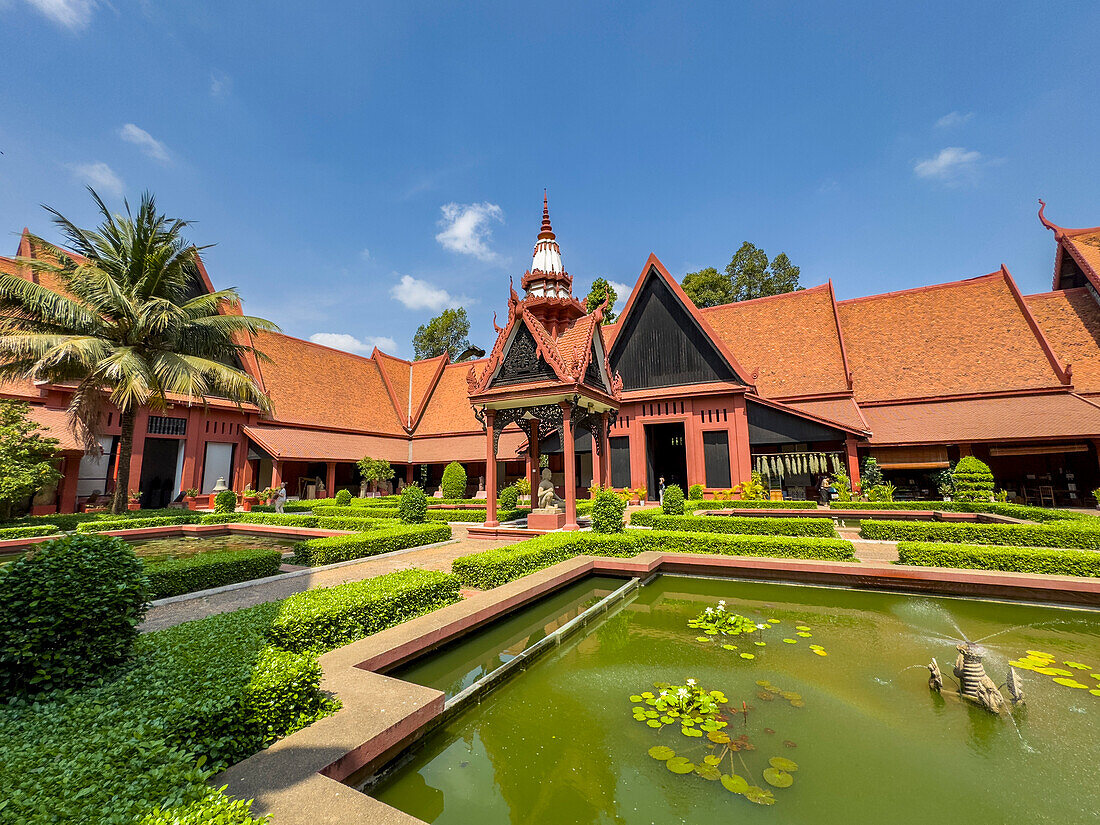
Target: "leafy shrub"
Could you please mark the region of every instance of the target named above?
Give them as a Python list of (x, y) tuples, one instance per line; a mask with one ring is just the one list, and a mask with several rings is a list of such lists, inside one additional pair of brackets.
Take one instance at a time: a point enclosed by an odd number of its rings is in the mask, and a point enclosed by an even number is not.
[(1037, 574), (1100, 577), (1100, 554), (1093, 551), (1077, 550), (1050, 550), (1026, 548), (1011, 548), (953, 544), (914, 542), (898, 542), (899, 564), (936, 567), (996, 570)]
[[(741, 509), (764, 510), (798, 510), (817, 509), (816, 503), (811, 501), (744, 501), (740, 500), (720, 501), (693, 501), (689, 500), (684, 502), (685, 512), (689, 511), (694, 512), (700, 510), (737, 510)], [(661, 507), (634, 511), (630, 517), (630, 524), (636, 526), (652, 526), (653, 520), (663, 514)]]
[(269, 636), (275, 644), (292, 651), (321, 650), (332, 649), (459, 600), (460, 581), (457, 576), (437, 571), (411, 569), (389, 574), (379, 578), (345, 583), (334, 587), (306, 591), (292, 596), (283, 602), (279, 615), (271, 626)]
[(231, 490), (223, 490), (216, 494), (214, 501), (214, 512), (218, 514), (231, 513), (235, 511), (237, 503), (237, 498), (235, 493)]
[(851, 480), (846, 473), (838, 471), (832, 477), (833, 487), (837, 492), (837, 500), (840, 502), (849, 502), (853, 500)]
[(515, 482), (515, 486), (520, 495), (529, 496), (531, 492), (531, 483), (528, 477), (525, 476), (519, 479)]
[(630, 557), (646, 551), (849, 561), (854, 557), (852, 543), (838, 539), (800, 538), (776, 536), (743, 536), (653, 531), (627, 531), (619, 534), (575, 533), (552, 533), (522, 543), (456, 558), (451, 567), (467, 587), (489, 589), (579, 555)]
[(320, 566), (443, 541), (452, 537), (450, 525), (437, 523), (411, 524), (397, 523), (394, 527), (384, 528), (358, 534), (311, 539), (299, 543), (294, 546), (295, 553), (293, 563), (310, 566)]
[(896, 486), (891, 483), (881, 483), (868, 488), (865, 484), (863, 487), (866, 497), (869, 502), (892, 502), (894, 494), (896, 491)]
[(603, 534), (620, 533), (624, 530), (623, 516), (626, 504), (621, 496), (610, 489), (604, 489), (599, 492), (592, 506), (591, 515), (591, 527), (594, 532)]
[(57, 526), (50, 524), (44, 524), (32, 526), (0, 528), (0, 540), (5, 540), (34, 537), (57, 534), (61, 532)]
[(146, 518), (118, 518), (111, 520), (101, 520), (87, 521), (76, 525), (76, 533), (90, 533), (132, 529), (139, 529), (157, 526), (167, 526), (202, 522), (204, 514), (194, 512), (169, 516)]
[(842, 509), (910, 510), (977, 513), (988, 513), (1041, 522), (1083, 521), (1100, 526), (1100, 519), (1095, 514), (1005, 503), (983, 502), (965, 502), (915, 501), (880, 503), (853, 501), (842, 503), (834, 503), (832, 507)]
[(744, 501), (761, 501), (767, 499), (768, 492), (763, 483), (763, 477), (759, 472), (753, 471), (750, 476), (750, 479), (739, 484), (723, 498), (732, 499), (734, 491), (738, 492)]
[(38, 544), (31, 552), (0, 570), (0, 695), (8, 696), (74, 686), (94, 680), (128, 657), (146, 608), (147, 582), (141, 565), (132, 548), (120, 539), (100, 536), (69, 536)]
[(663, 513), (671, 515), (682, 515), (684, 511), (684, 497), (681, 489), (677, 484), (672, 484), (666, 488), (662, 497), (661, 508)]
[(465, 469), (460, 463), (452, 461), (446, 467), (442, 475), (441, 486), (444, 498), (455, 499), (464, 497), (467, 484), (467, 474)]
[(335, 498), (336, 506), (346, 506), (350, 505), (352, 498), (351, 492), (345, 489), (337, 492)]
[(279, 550), (245, 549), (241, 550), (202, 554), (150, 564), (146, 568), (151, 599), (159, 599), (278, 574), (283, 555)]
[(501, 490), (498, 496), (497, 502), (499, 510), (511, 511), (516, 509), (518, 500), (518, 491), (515, 486), (510, 485)]
[(994, 487), (994, 477), (988, 465), (973, 456), (965, 456), (959, 460), (952, 472), (953, 498), (961, 502), (978, 501), (988, 501), (992, 498)]
[(1066, 548), (1100, 550), (1100, 528), (1061, 523), (1044, 525), (1004, 524), (976, 524), (937, 522), (880, 521), (867, 519), (861, 522), (860, 536), (866, 539), (989, 545), (1004, 546)]
[(688, 498), (693, 501), (701, 501), (704, 497), (704, 485), (700, 484), (692, 484), (689, 488), (689, 493)]
[(809, 536), (831, 538), (837, 535), (833, 520), (821, 518), (805, 518), (713, 516), (698, 516), (694, 515), (678, 516), (657, 515), (650, 522), (654, 529), (693, 532), (711, 532), (748, 535), (768, 535)]
[(882, 471), (878, 464), (877, 459), (871, 456), (867, 456), (864, 460), (861, 476), (861, 490), (866, 491), (871, 488), (884, 484), (884, 477)]
[(205, 524), (244, 524), (253, 523), (300, 527), (315, 528), (319, 526), (319, 516), (296, 513), (283, 513), (253, 512), (248, 513), (206, 514), (200, 515), (200, 523)]
[(427, 508), (427, 502), (425, 494), (422, 488), (415, 484), (411, 484), (403, 490), (397, 510), (395, 514), (400, 520), (408, 524), (422, 523), (426, 520)]

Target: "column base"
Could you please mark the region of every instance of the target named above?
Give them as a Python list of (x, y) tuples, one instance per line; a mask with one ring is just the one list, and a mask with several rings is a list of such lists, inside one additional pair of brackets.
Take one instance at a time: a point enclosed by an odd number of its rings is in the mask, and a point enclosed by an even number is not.
[(561, 529), (565, 531), (580, 531), (580, 526), (574, 522), (570, 524), (565, 524)]
[[(548, 530), (569, 529), (566, 525), (566, 514), (563, 512), (549, 512), (542, 510), (536, 509), (529, 514), (527, 518), (527, 529)], [(574, 524), (573, 529), (578, 529)]]
[(498, 527), (500, 524), (500, 522), (496, 520), (487, 521), (483, 522), (483, 526), (488, 527)]

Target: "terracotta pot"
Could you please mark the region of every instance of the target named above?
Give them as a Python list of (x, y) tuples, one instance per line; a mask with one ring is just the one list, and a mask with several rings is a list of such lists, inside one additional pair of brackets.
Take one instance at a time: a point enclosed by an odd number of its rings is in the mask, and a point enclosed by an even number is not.
[(135, 511), (141, 509), (140, 501), (134, 502), (136, 501), (132, 501), (128, 503), (128, 510)]
[(198, 502), (196, 497), (186, 496), (184, 500), (186, 504), (188, 509), (193, 511), (198, 509)]
[(241, 505), (244, 512), (251, 512), (252, 507), (260, 503), (259, 497), (255, 496), (244, 496), (242, 498)]

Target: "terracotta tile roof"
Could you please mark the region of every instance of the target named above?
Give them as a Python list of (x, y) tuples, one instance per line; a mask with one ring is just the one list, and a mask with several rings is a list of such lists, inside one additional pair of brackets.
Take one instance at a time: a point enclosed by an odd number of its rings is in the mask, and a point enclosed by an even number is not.
[(261, 448), (274, 458), (282, 460), (300, 460), (355, 462), (367, 455), (393, 462), (405, 463), (408, 457), (407, 437), (390, 437), (268, 425), (244, 427), (245, 434)]
[(375, 349), (372, 357), (377, 363), (393, 391), (392, 402), (399, 420), (408, 425), (411, 414), (410, 409), (410, 378), (411, 366), (409, 362), (390, 356)]
[(952, 443), (979, 440), (1002, 440), (1040, 438), (1062, 439), (1100, 436), (1100, 408), (1072, 393), (1052, 393), (1048, 394), (864, 407), (862, 411), (873, 433), (871, 444)]
[(886, 400), (1055, 387), (1061, 383), (1011, 288), (1004, 270), (974, 279), (839, 302), (838, 307), (857, 400)]
[(75, 451), (83, 453), (83, 446), (72, 433), (67, 412), (60, 409), (52, 409), (37, 405), (33, 405), (29, 412), (29, 417), (40, 425), (40, 430), (46, 435), (59, 441), (58, 449), (62, 451)]
[(444, 368), (415, 430), (416, 435), (462, 432), (482, 432), (482, 426), (475, 416), (469, 400), (466, 376), (471, 366), (476, 366), (479, 370), (484, 368), (485, 359), (477, 361), (448, 365)]
[(7, 397), (15, 397), (25, 399), (39, 399), (42, 395), (39, 387), (29, 380), (23, 380), (15, 379), (11, 380), (0, 381), (0, 396)]
[[(412, 441), (412, 462), (417, 463), (439, 463), (453, 461), (484, 461), (486, 457), (486, 437), (480, 430), (472, 434), (422, 438), (414, 437)], [(514, 426), (510, 426), (502, 432), (498, 445), (498, 460), (515, 460), (517, 451), (526, 443), (526, 436)]]
[(837, 399), (817, 399), (785, 402), (787, 406), (849, 427), (865, 431), (870, 429), (864, 419), (856, 402), (851, 398), (841, 398)]
[(1026, 303), (1058, 355), (1072, 366), (1072, 379), (1074, 388), (1081, 393), (1100, 393), (1100, 306), (1085, 287), (1027, 296)]
[(767, 397), (779, 397), (849, 391), (831, 291), (828, 284), (801, 291), (702, 309), (702, 313), (744, 366), (751, 371), (757, 371), (755, 382), (758, 393)]
[(256, 347), (272, 360), (262, 364), (265, 386), (274, 406), (274, 421), (385, 434), (403, 434), (404, 430), (386, 390), (378, 364), (373, 360), (277, 333), (261, 333), (256, 340)]
[(1095, 282), (1100, 281), (1100, 232), (1096, 229), (1082, 231), (1077, 234), (1068, 234), (1064, 237), (1064, 241), (1086, 272), (1091, 275), (1090, 280)]

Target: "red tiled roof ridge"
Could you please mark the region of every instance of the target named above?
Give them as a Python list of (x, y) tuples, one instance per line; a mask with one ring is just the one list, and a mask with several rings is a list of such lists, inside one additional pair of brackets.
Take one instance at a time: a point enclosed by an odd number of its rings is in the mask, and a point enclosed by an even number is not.
[(872, 407), (935, 403), (965, 400), (977, 400), (989, 398), (1022, 397), (1027, 396), (1061, 394), (1073, 394), (1073, 388), (1059, 384), (1042, 387), (968, 393), (958, 393), (898, 398), (860, 399), (857, 403), (862, 407)]
[(1031, 330), (1059, 379), (1061, 383), (1068, 386), (1072, 381), (1072, 365), (1063, 363), (1055, 353), (1049, 341), (1037, 322), (1006, 266), (1002, 264), (1000, 270), (1004, 277), (1005, 281)]
[(1046, 218), (1044, 214), (1046, 202), (1039, 198), (1040, 208), (1038, 212), (1038, 216), (1043, 225), (1055, 233), (1056, 239), (1061, 240), (1062, 237), (1073, 237), (1084, 234), (1093, 234), (1100, 233), (1100, 226), (1080, 228), (1069, 228), (1058, 225)]
[(919, 293), (928, 292), (955, 287), (972, 285), (984, 281), (1002, 277), (1002, 269), (984, 275), (910, 288), (840, 300), (837, 304), (844, 305)]
[(698, 311), (705, 313), (715, 310), (741, 306), (754, 305), (761, 303), (770, 301), (815, 293), (826, 289), (830, 286), (828, 282), (810, 287), (777, 294), (739, 301), (734, 301), (723, 304), (715, 305), (701, 308), (697, 307)]
[(1025, 300), (1030, 300), (1034, 299), (1043, 300), (1047, 300), (1065, 297), (1070, 297), (1090, 292), (1088, 287), (1083, 286), (1081, 287), (1074, 287), (1062, 289), (1057, 289), (1045, 292), (1029, 294), (1023, 296)]

